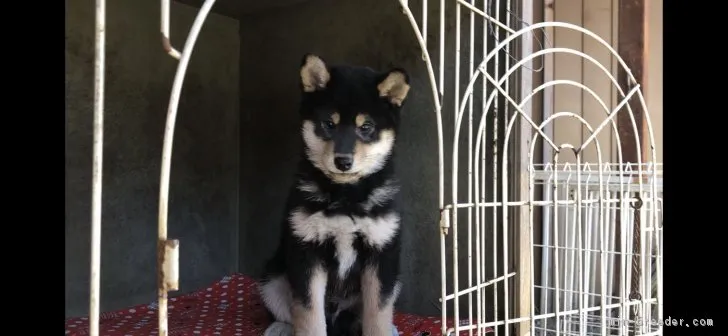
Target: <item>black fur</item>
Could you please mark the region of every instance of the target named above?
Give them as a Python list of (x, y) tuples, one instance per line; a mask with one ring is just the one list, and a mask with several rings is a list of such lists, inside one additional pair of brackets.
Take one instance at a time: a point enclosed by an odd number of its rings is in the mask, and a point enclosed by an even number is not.
[[(291, 286), (294, 298), (307, 306), (311, 304), (308, 285), (312, 268), (317, 263), (321, 263), (328, 272), (327, 293), (327, 326), (329, 335), (360, 335), (359, 312), (356, 308), (341, 313), (334, 319), (333, 314), (340, 299), (360, 295), (360, 273), (365, 265), (377, 266), (382, 300), (391, 296), (398, 280), (400, 269), (399, 259), (401, 243), (400, 228), (396, 231), (390, 242), (380, 250), (368, 246), (359, 235), (353, 242), (357, 257), (346, 278), (342, 280), (336, 275), (339, 263), (335, 256), (335, 246), (332, 237), (321, 243), (305, 242), (295, 236), (292, 230), (289, 215), (295, 208), (304, 208), (307, 213), (323, 212), (326, 216), (345, 215), (353, 220), (347, 225), (357, 225), (353, 219), (357, 217), (379, 217), (397, 211), (397, 198), (393, 197), (368, 209), (362, 206), (374, 189), (396, 180), (394, 175), (393, 150), (381, 169), (350, 184), (335, 183), (306, 157), (304, 144), (295, 182), (290, 189), (281, 224), (282, 230), (277, 251), (267, 263), (263, 282), (276, 276), (285, 275)], [(315, 133), (319, 138), (335, 141), (337, 151), (352, 153), (356, 139), (363, 143), (378, 141), (381, 130), (392, 130), (396, 134), (399, 128), (401, 107), (392, 104), (384, 97), (379, 96), (377, 86), (390, 72), (378, 72), (365, 67), (343, 66), (329, 66), (330, 80), (324, 89), (313, 92), (303, 92), (300, 108), (301, 121), (313, 121), (316, 126)], [(370, 133), (341, 132), (333, 135), (322, 122), (335, 110), (340, 116), (339, 127), (356, 127), (354, 121), (358, 113), (367, 113), (376, 129)], [(312, 199), (297, 187), (302, 182), (313, 182), (326, 200)], [(403, 69), (392, 69), (400, 72), (406, 76)], [(307, 54), (302, 63), (306, 62)]]

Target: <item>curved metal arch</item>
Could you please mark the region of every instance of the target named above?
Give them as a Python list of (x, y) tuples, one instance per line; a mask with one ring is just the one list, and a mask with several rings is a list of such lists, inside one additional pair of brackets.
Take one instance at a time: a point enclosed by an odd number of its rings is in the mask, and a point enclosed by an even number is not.
[[(437, 82), (435, 78), (433, 66), (427, 49), (427, 45), (420, 31), (417, 27), (417, 22), (409, 8), (407, 0), (399, 0), (403, 12), (407, 17), (412, 27), (421, 49), (422, 49), (423, 60), (426, 66), (430, 83), (433, 102), (435, 105), (435, 111), (437, 127), (438, 141), (438, 159), (440, 167), (444, 167), (443, 133), (441, 111), (441, 103), (440, 96), (437, 91)], [(439, 206), (442, 210), (444, 206), (444, 172), (440, 168), (439, 177)], [(426, 2), (428, 0), (422, 0)]]
[[(622, 68), (628, 76), (630, 84), (635, 85), (639, 85), (631, 71), (617, 51), (607, 42), (601, 37), (587, 29), (570, 23), (553, 22), (542, 22), (528, 26), (507, 37), (494, 47), (492, 51), (488, 53), (479, 67), (479, 69), (485, 69), (484, 67), (490, 60), (494, 56), (503, 48), (515, 39), (531, 31), (548, 27), (560, 28), (564, 28), (577, 31), (592, 38), (608, 49), (613, 56), (615, 57)], [(651, 151), (651, 156), (652, 162), (656, 162), (656, 154), (654, 148), (655, 143), (654, 136), (654, 132), (648, 110), (643, 95), (639, 92), (640, 103), (645, 115)], [(638, 147), (637, 155), (639, 174), (641, 177), (641, 173), (642, 160), (640, 147)], [(633, 114), (628, 106), (633, 127), (636, 135), (638, 134)], [(622, 96), (624, 94), (620, 87), (619, 91)], [(637, 141), (638, 146), (641, 144)]]
[[(526, 102), (531, 100), (536, 94), (541, 92), (550, 87), (558, 85), (564, 85), (577, 87), (586, 92), (596, 100), (600, 106), (608, 116), (611, 112), (609, 108), (601, 97), (600, 97), (589, 87), (581, 83), (571, 80), (562, 80), (554, 80), (544, 83), (533, 89), (531, 93), (522, 99), (521, 107)], [(617, 130), (616, 122), (611, 120), (612, 131), (615, 133), (616, 139), (617, 151), (621, 157), (621, 140)]]
[[(474, 167), (475, 181), (479, 181), (479, 169), (480, 155), (482, 151), (480, 147), (484, 133), (485, 123), (485, 119), (481, 119), (476, 136), (476, 147), (474, 151), (475, 155), (474, 162)], [(583, 124), (587, 125), (589, 130), (592, 134), (596, 132), (586, 120), (582, 117), (570, 112), (561, 112), (551, 116), (542, 122), (537, 128), (542, 129), (547, 125), (551, 123), (552, 121), (566, 113), (574, 114), (577, 119)], [(559, 84), (565, 84), (571, 82), (577, 86), (583, 86), (583, 84), (576, 82), (564, 80), (564, 83), (557, 83), (557, 81), (553, 81), (539, 86), (540, 90), (536, 90), (530, 95), (524, 98), (518, 106), (522, 106), (529, 101), (532, 97), (534, 95), (548, 86), (551, 86)], [(508, 144), (508, 138), (510, 134), (517, 115), (513, 115), (508, 124), (506, 131), (506, 138), (505, 143)], [(606, 112), (609, 113), (609, 110), (604, 103), (592, 90), (585, 86), (583, 87), (593, 94), (601, 102), (604, 107)], [(530, 157), (533, 158), (533, 153), (535, 145), (535, 140), (538, 134), (535, 134), (531, 142)], [(597, 152), (599, 161), (602, 162), (601, 150), (598, 142), (595, 142), (598, 148)], [(476, 182), (474, 187), (476, 196), (478, 194), (480, 183)], [(602, 172), (602, 168), (600, 164), (600, 173)], [(504, 162), (502, 164), (504, 165), (508, 162)]]
[[(176, 290), (176, 279), (168, 279), (165, 271), (178, 269), (178, 260), (175, 252), (178, 242), (167, 240), (167, 229), (169, 194), (170, 174), (172, 151), (176, 119), (181, 92), (190, 58), (200, 32), (204, 23), (216, 0), (205, 0), (198, 13), (191, 27), (178, 63), (170, 95), (165, 128), (160, 177), (159, 207), (158, 220), (158, 301), (158, 328), (160, 336), (166, 336), (168, 332), (167, 295), (168, 289)], [(172, 251), (167, 247), (170, 242), (174, 246)], [(165, 32), (164, 19), (161, 31)], [(169, 51), (165, 43), (165, 50)], [(173, 53), (169, 54), (174, 57)]]
[[(622, 101), (614, 111), (619, 111), (624, 106), (631, 96), (640, 85), (636, 85), (626, 96), (616, 80), (611, 74), (602, 64), (592, 57), (582, 52), (566, 48), (548, 48), (536, 52), (525, 57), (508, 69), (500, 79), (496, 82), (488, 73), (483, 70), (484, 66), (479, 67), (477, 72), (474, 72), (463, 96), (459, 111), (457, 113), (453, 143), (453, 202), (456, 202), (457, 194), (457, 176), (459, 145), (459, 138), (464, 110), (472, 95), (473, 87), (478, 78), (478, 73), (483, 73), (487, 80), (496, 87), (497, 90), (492, 92), (488, 99), (481, 117), (481, 124), (485, 120), (490, 110), (490, 106), (498, 92), (506, 98), (520, 114), (526, 117), (522, 110), (522, 104), (516, 104), (505, 91), (502, 86), (506, 79), (516, 71), (521, 66), (537, 57), (552, 53), (565, 53), (577, 55), (591, 62), (597, 66), (608, 76), (612, 83), (623, 97)], [(542, 129), (539, 129), (531, 119), (527, 117), (527, 120), (548, 143), (552, 148), (557, 149), (552, 140), (544, 133)], [(638, 132), (633, 112), (627, 104), (627, 109), (631, 119), (635, 137), (638, 137)], [(621, 144), (618, 143), (618, 148), (619, 162), (622, 162)], [(600, 98), (595, 95), (592, 90), (592, 95), (594, 95), (602, 105), (606, 106)], [(594, 135), (583, 144), (584, 146), (594, 139)], [(637, 143), (637, 151), (641, 152), (641, 144)], [(539, 91), (534, 89), (532, 95)], [(605, 122), (612, 121), (609, 117)], [(478, 132), (485, 131), (479, 128)], [(609, 112), (607, 116), (612, 116)]]
[[(560, 118), (567, 117), (573, 118), (579, 121), (584, 126), (586, 127), (590, 134), (597, 134), (597, 132), (588, 121), (578, 114), (571, 112), (563, 111), (554, 114), (550, 116), (538, 126), (542, 129)], [(508, 147), (508, 138), (509, 138), (514, 124), (517, 117), (515, 114), (510, 120), (506, 132), (506, 139), (503, 147)], [(534, 134), (531, 140), (529, 151), (530, 164), (534, 164), (533, 160), (536, 140), (539, 134)], [(595, 143), (597, 154), (597, 159), (599, 163), (599, 172), (602, 173), (602, 167), (603, 157), (601, 147), (598, 141), (593, 142)], [(576, 156), (580, 154), (580, 150), (569, 143), (570, 148), (574, 150)], [(502, 163), (502, 167), (504, 174), (507, 165), (507, 161)], [(601, 184), (602, 177), (600, 174), (599, 179)], [(559, 154), (560, 150), (557, 150), (555, 155)], [(559, 149), (564, 145), (560, 145)], [(507, 195), (507, 190), (505, 192)]]
[[(515, 64), (505, 72), (502, 78), (497, 82), (491, 79), (488, 79), (491, 84), (500, 89), (491, 93), (482, 118), (487, 115), (492, 99), (496, 94), (500, 93), (505, 96), (509, 95), (501, 88), (506, 79), (526, 63), (537, 57), (553, 53), (563, 53), (576, 55), (591, 62), (598, 67), (607, 75), (614, 86), (623, 98), (626, 98), (625, 94), (618, 82), (606, 67), (589, 55), (579, 51), (567, 48), (550, 48), (540, 50), (523, 58), (523, 59)], [(483, 73), (484, 76), (489, 76), (484, 70), (484, 66), (480, 66), (477, 72), (473, 73), (470, 81), (465, 91), (460, 111), (457, 111), (458, 117), (456, 121), (456, 133), (459, 130), (464, 112), (463, 107), (470, 99), (472, 95), (473, 87), (479, 76), (479, 73)], [(629, 106), (627, 106), (632, 119), (634, 120), (634, 114)], [(519, 113), (522, 113), (521, 108), (514, 104), (515, 107)], [(636, 136), (637, 134), (636, 123), (633, 122), (633, 126)], [(549, 144), (556, 150), (555, 145), (549, 140)], [(455, 141), (460, 140), (456, 136)], [(536, 129), (535, 124), (532, 124)]]
[[(591, 37), (602, 45), (608, 49), (628, 75), (630, 83), (634, 85), (639, 85), (631, 71), (617, 51), (612, 46), (599, 36), (589, 30), (573, 24), (562, 22), (541, 22), (523, 28), (508, 36), (494, 47), (486, 56), (478, 67), (479, 71), (485, 74), (485, 67), (492, 58), (502, 49), (515, 39), (531, 31), (548, 27), (563, 28), (574, 30)], [(589, 56), (581, 52), (566, 48), (549, 48), (535, 52), (520, 61), (513, 67), (513, 71), (524, 63), (534, 58), (544, 54), (543, 51), (554, 49), (569, 53), (575, 54), (584, 58), (588, 59), (604, 70), (604, 66)], [(642, 93), (640, 91), (639, 96), (642, 107), (645, 114), (651, 151), (651, 156), (652, 162), (656, 162), (656, 154), (654, 150), (654, 133), (649, 113)], [(472, 94), (472, 87), (479, 74), (474, 73), (468, 86), (469, 90), (464, 93), (466, 97)], [(641, 157), (641, 143), (637, 141), (638, 168), (641, 169), (642, 158)], [(628, 109), (635, 134), (637, 135), (636, 123), (633, 113), (628, 105)], [(624, 97), (624, 92), (617, 83), (618, 92)], [(513, 72), (509, 71), (503, 78), (506, 78)], [(613, 76), (607, 71), (608, 76), (613, 80)], [(484, 16), (485, 19), (493, 20), (488, 16)], [(459, 117), (463, 112), (457, 111)], [(495, 85), (499, 86), (503, 83), (498, 84), (491, 82)], [(479, 15), (483, 16), (480, 12), (476, 11)]]
[[(444, 159), (443, 132), (441, 112), (441, 101), (437, 89), (438, 86), (435, 77), (432, 62), (427, 49), (427, 44), (422, 34), (418, 28), (417, 23), (408, 5), (407, 0), (399, 0), (401, 6), (402, 12), (406, 15), (421, 48), (423, 58), (427, 71), (431, 89), (432, 98), (435, 105), (435, 111), (437, 132), (438, 160), (438, 204), (441, 216), (441, 221), (447, 221), (446, 210), (444, 204)], [(445, 286), (441, 286), (441, 297), (443, 301), (441, 312), (442, 327), (441, 332), (446, 335), (445, 324), (447, 313), (444, 299), (447, 294)], [(446, 259), (443, 252), (440, 258), (441, 270), (440, 279), (442, 284), (446, 284)], [(445, 232), (441, 232), (440, 237), (440, 250), (444, 251), (446, 246), (445, 237)], [(426, 5), (423, 11), (423, 17), (427, 17)], [(444, 21), (444, 13), (441, 13), (441, 22)], [(426, 20), (424, 18), (423, 23), (426, 28)], [(441, 32), (445, 29), (441, 25)], [(440, 227), (447, 227), (441, 224)], [(425, 4), (428, 0), (423, 0)], [(442, 216), (443, 212), (446, 216)], [(446, 228), (441, 229), (446, 231)]]
[[(496, 86), (497, 91), (492, 94), (500, 93), (516, 108), (519, 113), (513, 116), (506, 132), (505, 146), (504, 151), (507, 151), (508, 147), (509, 137), (515, 116), (519, 114), (534, 126), (533, 122), (521, 109), (522, 104), (516, 105), (514, 101), (500, 85), (517, 67), (525, 63), (523, 59), (512, 67), (498, 83), (487, 73), (483, 73), (487, 80)], [(458, 163), (459, 135), (460, 125), (464, 112), (464, 108), (470, 95), (466, 93), (456, 123), (455, 138), (453, 144), (452, 197), (453, 204), (458, 203), (457, 199)], [(576, 150), (580, 152), (592, 141), (596, 140), (596, 136), (606, 124), (612, 122), (612, 126), (615, 127), (612, 119), (616, 114), (628, 102), (632, 95), (639, 91), (639, 85), (636, 85), (622, 100), (612, 113), (608, 113), (608, 118), (600, 124), (596, 131)], [(547, 53), (560, 51), (579, 55), (591, 61), (601, 68), (608, 76), (616, 86), (616, 80), (601, 64), (591, 57), (583, 53), (568, 49), (562, 48), (550, 48), (529, 55), (526, 59), (531, 59)], [(478, 161), (480, 143), (482, 135), (484, 131), (484, 123), (488, 110), (485, 110), (481, 116), (481, 120), (476, 137), (476, 156), (475, 161)], [(635, 134), (635, 138), (639, 139), (638, 132), (633, 112), (627, 104), (629, 116), (632, 121), (632, 127)], [(622, 157), (622, 150), (621, 145), (618, 140), (619, 169), (621, 174), (623, 172)], [(543, 132), (542, 128), (536, 128), (537, 132), (554, 148), (553, 142)], [(638, 175), (641, 181), (643, 174), (641, 156), (638, 155)], [(503, 202), (507, 202), (507, 192), (505, 188), (502, 196)], [(502, 184), (506, 185), (510, 181), (507, 181), (507, 174), (504, 174)], [(652, 191), (656, 198), (656, 185), (653, 180)], [(636, 143), (638, 153), (641, 153), (641, 145), (638, 140)], [(653, 161), (655, 156), (654, 147), (654, 142), (651, 144)], [(472, 91), (472, 84), (476, 81), (472, 78), (468, 88)], [(504, 157), (503, 162), (504, 168), (508, 161), (508, 158)], [(639, 182), (639, 191), (642, 192), (643, 184)], [(475, 191), (478, 195), (479, 188), (476, 187)], [(493, 100), (488, 99), (488, 104)], [(620, 184), (620, 190), (624, 187)], [(502, 220), (506, 221), (507, 216)], [(476, 176), (476, 185), (478, 184)]]

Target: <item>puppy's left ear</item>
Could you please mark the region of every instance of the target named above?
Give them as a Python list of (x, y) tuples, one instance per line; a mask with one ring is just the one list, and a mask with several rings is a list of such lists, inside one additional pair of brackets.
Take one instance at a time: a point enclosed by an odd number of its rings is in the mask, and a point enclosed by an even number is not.
[(404, 69), (397, 68), (389, 71), (379, 83), (377, 87), (379, 92), (380, 97), (386, 97), (390, 103), (396, 106), (401, 106), (406, 98), (410, 88), (409, 81), (409, 77), (407, 73)]

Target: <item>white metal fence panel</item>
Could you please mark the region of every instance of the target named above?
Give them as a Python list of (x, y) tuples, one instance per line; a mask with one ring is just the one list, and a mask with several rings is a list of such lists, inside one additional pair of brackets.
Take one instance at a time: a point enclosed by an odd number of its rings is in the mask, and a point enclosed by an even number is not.
[[(659, 334), (662, 327), (642, 324), (630, 327), (623, 321), (661, 318), (661, 228), (656, 226), (661, 196), (656, 165), (652, 127), (647, 117), (645, 136), (639, 136), (630, 100), (638, 99), (646, 116), (648, 111), (639, 85), (610, 43), (583, 27), (563, 22), (528, 22), (533, 16), (532, 1), (486, 0), (399, 1), (418, 38), (431, 82), (439, 138), (442, 290), (441, 307), (443, 334), (481, 335), (485, 333), (527, 335), (537, 332), (544, 334), (625, 334), (632, 329), (636, 335)], [(610, 105), (584, 83), (556, 78), (536, 86), (534, 60), (556, 54), (571, 55), (595, 66), (594, 76), (604, 76), (613, 86), (618, 101)], [(533, 109), (535, 97), (557, 86), (574, 87), (595, 98), (604, 111), (602, 120), (590, 123), (574, 111), (559, 111), (539, 119)], [(612, 69), (581, 50), (550, 46), (544, 31), (569, 30), (608, 50), (629, 78), (630, 88), (620, 87)], [(616, 121), (619, 114), (629, 114), (636, 139), (638, 159), (631, 165), (624, 162)], [(586, 134), (576, 143), (558, 143), (546, 130), (557, 120), (574, 119)], [(599, 144), (598, 134), (612, 131), (614, 144)], [(596, 151), (594, 162), (585, 162), (584, 150)], [(449, 325), (447, 318), (452, 317), (459, 322)], [(619, 149), (612, 155), (611, 145)]]

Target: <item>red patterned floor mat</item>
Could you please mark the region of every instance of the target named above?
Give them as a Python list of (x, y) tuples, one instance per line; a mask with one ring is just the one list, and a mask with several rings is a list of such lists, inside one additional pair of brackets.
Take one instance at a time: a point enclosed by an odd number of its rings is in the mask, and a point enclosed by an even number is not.
[[(196, 292), (170, 299), (169, 304), (169, 335), (197, 335), (210, 336), (214, 335), (233, 336), (260, 336), (270, 322), (260, 299), (253, 279), (238, 274), (226, 277), (209, 287)], [(100, 319), (100, 336), (157, 336), (157, 320), (156, 303), (111, 312), (102, 313)], [(400, 334), (406, 336), (443, 336), (440, 332), (440, 318), (397, 313), (394, 319)], [(83, 317), (67, 319), (65, 323), (65, 335), (79, 336), (88, 334), (88, 318)], [(465, 331), (462, 335), (468, 335)]]

